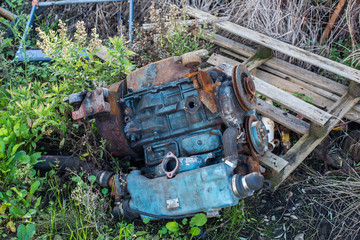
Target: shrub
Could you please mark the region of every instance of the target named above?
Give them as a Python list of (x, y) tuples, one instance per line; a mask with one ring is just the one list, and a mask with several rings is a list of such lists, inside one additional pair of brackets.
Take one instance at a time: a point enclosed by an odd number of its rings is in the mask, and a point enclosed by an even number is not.
[(125, 49), (126, 42), (121, 38), (118, 37), (110, 38), (110, 49), (107, 49), (107, 54), (106, 61), (102, 62), (96, 55), (103, 48), (102, 41), (94, 28), (92, 32), (90, 41), (87, 41), (87, 34), (84, 26), (84, 22), (77, 22), (77, 29), (72, 39), (67, 34), (67, 28), (64, 22), (59, 21), (59, 27), (58, 31), (50, 30), (46, 33), (37, 27), (41, 39), (36, 44), (45, 52), (47, 56), (53, 58), (53, 63), (51, 67), (54, 71), (55, 75), (64, 81), (71, 83), (71, 88), (75, 91), (80, 91), (86, 88), (92, 88), (98, 86), (105, 86), (118, 81), (126, 77), (126, 74), (132, 70), (134, 65), (127, 59), (135, 53)]

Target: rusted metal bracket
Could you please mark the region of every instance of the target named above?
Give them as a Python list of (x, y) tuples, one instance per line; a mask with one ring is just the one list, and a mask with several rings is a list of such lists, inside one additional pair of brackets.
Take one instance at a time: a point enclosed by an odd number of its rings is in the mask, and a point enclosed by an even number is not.
[(97, 88), (96, 89), (96, 90), (92, 92), (87, 92), (85, 97), (80, 107), (77, 111), (72, 112), (72, 118), (75, 120), (81, 119), (85, 117), (90, 116), (101, 113), (110, 112), (110, 104), (104, 100), (106, 99), (104, 98), (108, 97), (109, 93), (107, 89)]
[(194, 88), (198, 90), (201, 102), (213, 113), (217, 112), (218, 111), (215, 98), (214, 92), (213, 89), (221, 85), (221, 83), (214, 83), (210, 76), (210, 75), (205, 72), (201, 71), (197, 71), (199, 72), (192, 73), (185, 76), (186, 77), (190, 79), (193, 83), (194, 84)]

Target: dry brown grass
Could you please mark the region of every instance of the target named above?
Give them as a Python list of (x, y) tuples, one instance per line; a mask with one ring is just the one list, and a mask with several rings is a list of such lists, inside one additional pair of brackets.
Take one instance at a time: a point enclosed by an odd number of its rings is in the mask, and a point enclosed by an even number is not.
[(350, 171), (341, 175), (323, 175), (305, 166), (302, 167), (305, 172), (304, 180), (296, 182), (290, 185), (297, 187), (303, 194), (301, 221), (303, 225), (307, 227), (309, 233), (315, 239), (359, 239), (360, 235), (360, 176), (354, 171)]

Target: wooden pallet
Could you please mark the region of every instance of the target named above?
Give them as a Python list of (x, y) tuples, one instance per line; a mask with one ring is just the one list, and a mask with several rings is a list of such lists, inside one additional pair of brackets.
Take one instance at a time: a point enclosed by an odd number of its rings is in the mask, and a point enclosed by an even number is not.
[[(303, 135), (295, 145), (283, 156), (277, 156), (269, 152), (260, 159), (262, 165), (270, 169), (275, 173), (268, 177), (275, 190), (327, 136), (343, 117), (360, 123), (360, 105), (356, 105), (360, 99), (360, 71), (312, 53), (227, 21), (222, 21), (215, 24), (218, 28), (258, 44), (257, 50), (216, 34), (211, 36), (212, 41), (221, 47), (222, 54), (214, 54), (209, 58), (208, 63), (219, 67), (230, 75), (233, 66), (241, 62), (246, 65), (253, 75), (257, 92), (269, 98), (283, 107), (303, 116), (307, 121), (298, 118), (270, 104), (258, 99), (257, 111), (263, 115), (299, 134)], [(349, 87), (279, 59), (271, 56), (273, 50), (308, 63), (351, 80)], [(200, 20), (216, 18), (212, 15), (191, 7), (186, 7), (185, 12), (189, 15)], [(311, 98), (311, 104), (293, 95), (295, 93), (301, 93)], [(211, 38), (206, 33), (203, 38)], [(232, 56), (230, 58), (223, 55)]]

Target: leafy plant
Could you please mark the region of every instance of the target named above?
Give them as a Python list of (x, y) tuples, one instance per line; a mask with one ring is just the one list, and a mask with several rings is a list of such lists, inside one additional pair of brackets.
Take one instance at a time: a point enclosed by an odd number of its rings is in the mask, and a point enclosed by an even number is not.
[(35, 234), (35, 225), (31, 224), (27, 224), (26, 227), (24, 224), (20, 224), (17, 231), (17, 236), (19, 240), (28, 240), (32, 239), (32, 238)]
[[(95, 86), (106, 86), (122, 79), (132, 70), (133, 66), (128, 58), (135, 54), (131, 51), (125, 49), (126, 42), (122, 38), (116, 37), (110, 39), (109, 50), (102, 45), (102, 41), (94, 28), (92, 31), (91, 38), (88, 42), (84, 22), (78, 22), (76, 31), (72, 39), (67, 34), (67, 28), (64, 22), (59, 21), (59, 29), (56, 31), (50, 29), (47, 33), (37, 27), (40, 37), (38, 45), (47, 55), (53, 59), (52, 69), (54, 70), (53, 74), (58, 77), (62, 78), (71, 84), (71, 88), (74, 92), (83, 90), (85, 88), (92, 88)], [(102, 61), (95, 55), (102, 49), (107, 51), (106, 61)]]
[(209, 27), (209, 25), (200, 25), (190, 26), (185, 23), (188, 17), (181, 8), (173, 4), (152, 2), (149, 13), (151, 15), (145, 20), (153, 26), (150, 30), (146, 30), (139, 28), (136, 35), (132, 48), (137, 54), (135, 57), (137, 64), (144, 65), (152, 61), (157, 61), (168, 57), (181, 55), (185, 53), (202, 49), (209, 49), (213, 46), (211, 38), (208, 40), (201, 39), (206, 30), (210, 31), (210, 35), (215, 32), (214, 28)]
[(312, 103), (313, 99), (311, 97), (304, 95), (306, 94), (300, 93), (293, 93), (292, 95), (301, 99), (304, 101), (311, 103)]

